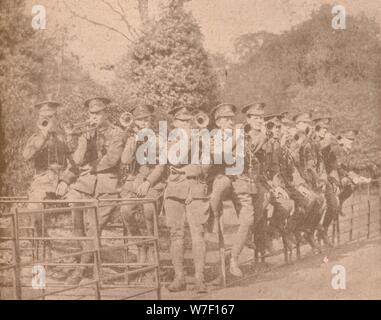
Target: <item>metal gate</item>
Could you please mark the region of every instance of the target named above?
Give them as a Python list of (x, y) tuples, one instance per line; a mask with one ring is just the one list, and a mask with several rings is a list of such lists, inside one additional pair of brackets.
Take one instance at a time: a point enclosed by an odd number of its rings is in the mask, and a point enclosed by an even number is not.
[[(110, 298), (127, 299), (151, 293), (156, 293), (156, 298), (161, 299), (160, 275), (159, 270), (158, 215), (158, 199), (139, 198), (68, 201), (29, 201), (22, 197), (1, 198), (0, 205), (5, 206), (11, 206), (10, 212), (1, 214), (0, 218), (7, 227), (1, 230), (10, 230), (10, 234), (0, 237), (1, 251), (11, 251), (12, 260), (4, 266), (0, 266), (0, 274), (6, 272), (12, 272), (13, 278), (11, 287), (15, 299), (23, 299), (25, 291), (29, 289), (28, 293), (33, 292), (26, 299), (44, 299), (66, 293), (75, 298), (78, 289), (87, 288), (93, 289), (93, 295), (95, 299)], [(110, 206), (117, 208), (128, 203), (143, 204), (150, 203), (154, 204), (155, 212), (153, 216), (154, 234), (145, 236), (129, 236), (125, 234), (114, 236), (101, 236), (98, 217), (98, 209)], [(46, 235), (46, 215), (53, 216), (63, 213), (70, 213), (72, 208), (67, 206), (70, 203), (82, 203), (74, 209), (82, 209), (92, 217), (95, 227), (95, 235), (91, 237), (55, 236)], [(94, 279), (73, 286), (61, 284), (49, 285), (45, 282), (39, 287), (39, 283), (45, 275), (45, 268), (52, 267), (66, 268), (81, 267), (89, 267), (93, 269)], [(121, 251), (128, 253), (130, 248), (139, 245), (149, 245), (153, 247), (154, 253), (154, 261), (145, 263), (129, 262), (125, 260), (121, 263), (107, 263), (102, 260), (102, 252)], [(91, 241), (93, 249), (46, 258), (46, 247), (48, 243), (53, 241)], [(42, 236), (36, 236), (34, 228), (30, 226), (20, 226), (20, 220), (24, 217), (29, 217), (35, 214), (40, 214), (42, 219)], [(131, 284), (129, 278), (135, 275), (140, 275), (151, 271), (154, 275), (154, 283), (147, 285)], [(73, 262), (63, 262), (68, 259), (84, 255), (85, 254), (92, 255), (95, 263), (85, 264)], [(29, 203), (37, 203), (47, 205), (58, 205), (64, 207), (46, 208), (39, 210), (26, 210), (19, 207)], [(114, 267), (125, 271), (110, 275), (105, 275), (103, 270)], [(31, 270), (30, 282), (23, 281), (22, 272), (25, 268)], [(120, 245), (114, 245), (106, 247), (101, 244), (104, 240), (124, 242)], [(24, 251), (31, 252), (30, 259), (21, 262), (21, 257), (25, 257)], [(42, 249), (43, 259), (38, 259), (38, 249)], [(114, 281), (119, 279), (124, 280), (116, 284), (107, 284), (107, 282)], [(31, 290), (34, 283), (39, 290)], [(89, 293), (82, 293), (88, 297)]]

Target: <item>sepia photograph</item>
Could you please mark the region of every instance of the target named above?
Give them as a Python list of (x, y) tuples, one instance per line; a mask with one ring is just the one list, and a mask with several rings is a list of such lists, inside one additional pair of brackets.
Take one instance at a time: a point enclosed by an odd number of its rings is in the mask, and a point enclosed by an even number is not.
[[(143, 313), (180, 318), (184, 315), (235, 315), (237, 300), (381, 300), (381, 0), (0, 0), (0, 300), (151, 300)], [(162, 301), (193, 301), (187, 308), (160, 306)]]

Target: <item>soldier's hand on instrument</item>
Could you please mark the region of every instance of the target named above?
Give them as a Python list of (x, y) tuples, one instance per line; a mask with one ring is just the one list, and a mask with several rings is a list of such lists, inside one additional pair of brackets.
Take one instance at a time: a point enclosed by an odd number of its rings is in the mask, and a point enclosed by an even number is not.
[(73, 135), (74, 131), (74, 128), (72, 124), (70, 123), (65, 123), (63, 126), (64, 131), (67, 136), (69, 136)]
[(50, 131), (50, 126), (52, 125), (48, 125), (46, 126), (39, 126), (40, 131), (42, 135), (46, 138), (48, 135)]
[(140, 197), (145, 197), (147, 194), (150, 187), (150, 182), (148, 181), (144, 181), (137, 189), (137, 196)]
[(62, 181), (58, 184), (56, 191), (56, 195), (60, 197), (63, 197), (67, 192), (68, 186), (66, 182)]

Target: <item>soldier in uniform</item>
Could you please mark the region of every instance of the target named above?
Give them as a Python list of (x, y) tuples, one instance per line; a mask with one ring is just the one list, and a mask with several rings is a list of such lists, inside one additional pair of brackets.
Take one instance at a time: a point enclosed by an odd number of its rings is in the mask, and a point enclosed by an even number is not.
[[(62, 177), (64, 170), (69, 167), (74, 173), (76, 168), (72, 166), (70, 160), (70, 153), (66, 144), (63, 136), (59, 129), (57, 117), (57, 109), (61, 104), (54, 101), (45, 101), (34, 105), (39, 112), (38, 121), (38, 132), (30, 137), (23, 151), (23, 157), (27, 160), (32, 161), (34, 166), (35, 172), (31, 185), (28, 192), (28, 198), (32, 201), (42, 201), (48, 199), (54, 199), (59, 181)], [(36, 213), (32, 218), (34, 228), (37, 236), (42, 236), (42, 216)], [(45, 209), (42, 203), (29, 203), (27, 209), (34, 210)]]
[[(221, 273), (221, 277), (220, 279), (224, 286), (226, 280), (225, 261), (224, 226), (222, 218), (223, 210), (223, 200), (231, 200), (237, 214), (239, 211), (235, 194), (232, 185), (232, 177), (226, 174), (226, 170), (229, 166), (226, 164), (213, 164), (213, 165), (210, 171), (210, 182), (211, 186), (210, 203), (211, 211), (214, 218), (213, 232), (217, 233), (220, 251)], [(233, 130), (238, 127), (234, 125), (234, 119), (237, 109), (235, 105), (227, 103), (222, 103), (213, 108), (211, 112), (211, 116), (214, 121), (216, 128), (220, 130), (222, 139), (218, 142), (222, 144), (218, 149), (213, 139), (212, 151), (215, 161), (216, 156), (219, 156), (222, 161), (224, 151), (223, 147), (226, 140), (232, 138), (232, 153), (234, 156), (235, 150), (235, 146), (236, 140), (234, 135), (237, 133)], [(223, 153), (221, 154), (217, 155), (218, 151)]]
[[(78, 140), (78, 145), (76, 150), (73, 155), (73, 159), (80, 168), (80, 175), (73, 178), (77, 179), (71, 186), (66, 196), (68, 200), (84, 200), (84, 204), (86, 199), (106, 199), (118, 198), (118, 192), (117, 188), (120, 160), (125, 144), (125, 133), (120, 128), (115, 126), (108, 121), (106, 107), (110, 100), (102, 97), (97, 97), (87, 100), (84, 104), (89, 113), (90, 129), (83, 133)], [(79, 203), (73, 203), (72, 207), (74, 235), (78, 237), (87, 235), (91, 236), (95, 235), (96, 229), (93, 213), (88, 212), (84, 215), (82, 209), (74, 209)], [(116, 207), (112, 205), (98, 209), (99, 232), (100, 233), (111, 217)], [(67, 283), (71, 285), (78, 284), (82, 279), (84, 268), (81, 267), (76, 269), (67, 280)], [(72, 178), (72, 172), (68, 172), (61, 180), (57, 190), (58, 194), (62, 195), (66, 193), (68, 186), (68, 182)], [(90, 263), (92, 255), (86, 254), (81, 257), (81, 263)], [(92, 249), (92, 243), (85, 241), (82, 248), (86, 251)]]
[(243, 277), (238, 260), (241, 252), (248, 240), (254, 227), (254, 241), (257, 246), (260, 245), (259, 250), (264, 251), (264, 240), (263, 235), (265, 231), (266, 221), (264, 214), (265, 200), (265, 196), (266, 190), (260, 181), (261, 170), (260, 157), (263, 157), (263, 147), (267, 138), (263, 132), (264, 120), (263, 120), (265, 104), (260, 102), (245, 106), (242, 111), (246, 116), (246, 120), (249, 126), (249, 130), (245, 136), (245, 145), (244, 172), (238, 176), (232, 176), (232, 183), (237, 205), (239, 209), (239, 227), (235, 236), (230, 264), (230, 273), (238, 277)]
[[(206, 227), (209, 217), (209, 208), (208, 189), (207, 182), (210, 165), (181, 164), (181, 160), (179, 164), (172, 164), (168, 165), (168, 177), (167, 184), (164, 195), (164, 208), (166, 215), (166, 221), (167, 225), (170, 229), (171, 251), (172, 262), (174, 267), (175, 275), (173, 282), (168, 286), (168, 290), (174, 292), (181, 291), (186, 289), (184, 266), (184, 247), (185, 223), (187, 222), (190, 228), (192, 242), (193, 260), (194, 258), (196, 284), (195, 289), (198, 292), (206, 292), (204, 276), (204, 270), (206, 254), (206, 250), (205, 237)], [(189, 138), (192, 125), (193, 116), (188, 108), (176, 107), (169, 112), (173, 117), (173, 127), (185, 130)], [(183, 161), (188, 164), (191, 157), (187, 153), (188, 161)]]
[[(318, 231), (318, 238), (323, 240), (326, 245), (332, 246), (332, 244), (328, 237), (328, 228), (333, 219), (337, 219), (339, 208), (339, 200), (336, 193), (337, 189), (328, 176), (325, 186), (326, 212), (322, 219), (321, 224)], [(331, 117), (321, 117), (314, 120), (315, 125), (316, 141), (320, 149), (325, 169), (327, 171), (326, 161), (327, 155), (330, 151), (332, 140), (331, 135), (328, 130), (329, 130), (332, 119)]]
[(284, 150), (281, 145), (282, 121), (284, 114), (272, 114), (265, 117), (266, 125), (269, 138), (264, 147), (265, 152), (263, 172), (271, 192), (270, 202), (273, 207), (273, 212), (270, 221), (270, 226), (276, 229), (282, 236), (285, 246), (291, 249), (288, 239), (289, 228), (288, 221), (295, 211), (295, 203), (290, 197), (287, 188), (290, 188), (292, 177), (292, 169), (291, 164)]
[(332, 215), (326, 215), (323, 224), (324, 230), (326, 232), (332, 220), (337, 218), (337, 214), (342, 214), (341, 207), (344, 201), (350, 197), (353, 192), (356, 185), (360, 183), (369, 183), (371, 179), (363, 177), (353, 171), (354, 167), (349, 157), (353, 144), (358, 134), (358, 130), (345, 130), (338, 135), (336, 139), (331, 139), (331, 143), (326, 146), (324, 150), (324, 160), (329, 180), (336, 195), (337, 195), (339, 202), (339, 208)]
[[(213, 179), (212, 191), (210, 195), (210, 202), (211, 208), (213, 215), (217, 218), (222, 215), (222, 210), (223, 200), (229, 199), (233, 200), (233, 206), (235, 203), (235, 199), (231, 197), (235, 195), (232, 192), (232, 182), (230, 177), (226, 175), (225, 170), (227, 166), (224, 164), (214, 164), (211, 170), (210, 175)], [(218, 105), (211, 110), (211, 115), (214, 119), (216, 127), (222, 130), (222, 132), (227, 129), (234, 130), (234, 119), (237, 109), (235, 105), (227, 103), (223, 103)], [(228, 138), (228, 135), (224, 135), (223, 138)], [(233, 143), (236, 141), (233, 139)]]
[[(138, 145), (134, 132), (131, 132), (127, 140), (121, 159), (122, 166), (127, 166), (128, 176), (122, 188), (121, 198), (142, 198), (146, 197), (155, 199), (159, 198), (164, 189), (164, 184), (160, 182), (163, 170), (162, 165), (150, 164), (140, 164), (136, 157), (136, 152)], [(134, 120), (134, 125), (136, 130), (141, 130), (147, 128), (152, 128), (152, 122), (154, 109), (151, 105), (143, 104), (136, 107), (131, 110)], [(136, 236), (140, 236), (141, 232), (136, 217), (139, 212), (140, 207), (136, 204), (126, 204), (121, 207), (121, 215), (130, 235)], [(153, 215), (155, 211), (155, 205), (152, 203), (147, 203), (142, 205), (144, 213), (146, 228), (149, 235), (153, 235)], [(149, 247), (147, 246), (139, 247), (138, 248), (139, 261), (143, 263), (147, 262)]]
[(304, 230), (308, 241), (316, 253), (318, 249), (314, 238), (314, 234), (326, 210), (326, 202), (324, 197), (323, 188), (326, 182), (326, 176), (320, 148), (317, 144), (315, 138), (315, 133), (312, 127), (312, 117), (311, 113), (305, 112), (294, 116), (293, 120), (296, 122), (297, 135), (296, 136), (297, 141), (294, 154), (295, 163), (298, 170), (297, 171), (300, 175), (300, 182), (293, 180), (297, 185), (301, 185), (305, 187), (304, 192), (302, 191), (315, 205), (313, 210), (306, 212), (304, 223)]

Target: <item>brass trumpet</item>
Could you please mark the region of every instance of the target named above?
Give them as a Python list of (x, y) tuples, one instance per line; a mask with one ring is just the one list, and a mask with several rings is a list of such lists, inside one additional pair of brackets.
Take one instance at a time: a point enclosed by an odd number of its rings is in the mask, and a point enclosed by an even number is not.
[(193, 118), (193, 121), (196, 127), (201, 128), (199, 129), (205, 128), (209, 125), (210, 119), (208, 115), (204, 112), (202, 111), (200, 111), (196, 113)]
[(119, 119), (119, 122), (124, 129), (126, 129), (131, 128), (134, 123), (134, 116), (129, 112), (126, 112), (122, 113)]
[(94, 130), (97, 128), (88, 120), (86, 121), (74, 124), (70, 123), (69, 123), (64, 127), (65, 131), (68, 135), (80, 135)]
[(50, 124), (50, 120), (46, 118), (44, 118), (38, 121), (38, 127), (46, 128)]
[(52, 132), (56, 131), (57, 128), (56, 123), (53, 119), (47, 118), (40, 118), (37, 123), (38, 128), (41, 130), (49, 130), (47, 131)]

